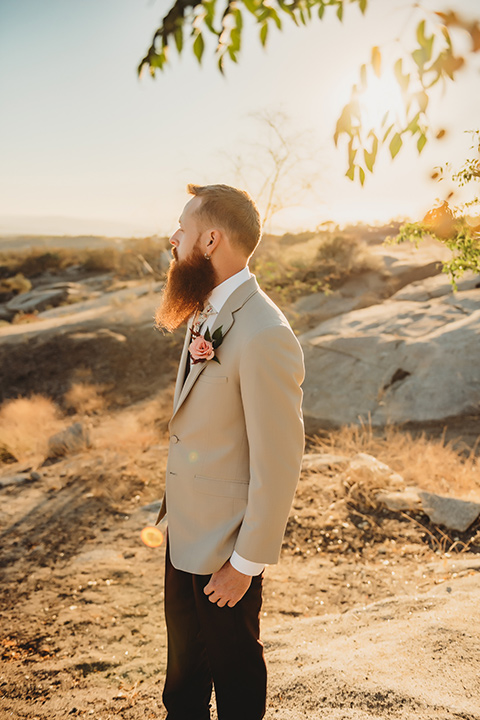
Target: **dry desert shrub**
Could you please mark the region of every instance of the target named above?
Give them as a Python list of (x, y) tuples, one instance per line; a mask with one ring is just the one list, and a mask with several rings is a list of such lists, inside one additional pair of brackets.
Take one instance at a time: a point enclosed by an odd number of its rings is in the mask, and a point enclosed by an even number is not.
[(98, 449), (119, 450), (133, 454), (137, 451), (141, 451), (158, 442), (159, 438), (159, 431), (157, 426), (158, 418), (157, 407), (153, 401), (145, 404), (140, 408), (128, 409), (106, 418), (93, 431), (93, 446)]
[(304, 242), (287, 247), (270, 236), (265, 237), (253, 256), (251, 267), (262, 287), (273, 299), (283, 305), (292, 302), (309, 293), (328, 292), (339, 287), (349, 279), (370, 271), (380, 272), (384, 270), (383, 260), (372, 252), (367, 243), (355, 236), (333, 235), (325, 232), (309, 238)]
[[(377, 433), (368, 425), (344, 427), (325, 436), (315, 438), (313, 451), (345, 455), (351, 458), (358, 453), (366, 453), (377, 458), (403, 477), (406, 486), (415, 486), (427, 491), (447, 496), (480, 501), (480, 464), (474, 448), (465, 453), (463, 447), (456, 447), (450, 442), (446, 442), (444, 437), (430, 440), (424, 433), (415, 438), (411, 433), (389, 426)], [(358, 468), (358, 481), (365, 471)]]
[(7, 401), (0, 406), (0, 448), (1, 454), (11, 454), (17, 461), (28, 461), (39, 465), (48, 455), (48, 441), (50, 437), (61, 429), (64, 425), (58, 407), (48, 398), (38, 395), (33, 395), (28, 398), (19, 398)]
[(30, 281), (21, 273), (17, 273), (15, 276), (7, 278), (0, 280), (0, 293), (10, 293), (19, 294), (27, 292), (31, 289), (32, 285)]
[(71, 387), (65, 395), (64, 400), (66, 407), (80, 414), (97, 414), (105, 408), (106, 402), (103, 394), (105, 390), (105, 385), (76, 382)]
[[(162, 276), (161, 254), (168, 246), (168, 238), (149, 237), (140, 239), (132, 239), (121, 246), (113, 242), (103, 247), (88, 249), (76, 248), (73, 237), (71, 248), (58, 248), (52, 247), (47, 251), (38, 248), (22, 250), (0, 252), (0, 264), (4, 265), (15, 277), (34, 278), (46, 272), (53, 274), (61, 274), (68, 267), (77, 266), (87, 273), (112, 273), (119, 277), (137, 279), (149, 275)], [(8, 291), (11, 278), (2, 281)]]

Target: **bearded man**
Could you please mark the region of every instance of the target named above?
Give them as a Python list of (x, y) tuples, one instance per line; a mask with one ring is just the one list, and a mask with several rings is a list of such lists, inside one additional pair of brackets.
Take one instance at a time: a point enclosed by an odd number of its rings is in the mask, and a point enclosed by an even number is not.
[(172, 332), (187, 321), (187, 331), (176, 382), (164, 498), (157, 523), (166, 515), (168, 520), (165, 580), (165, 612), (168, 640), (168, 661), (163, 697), (168, 720), (208, 720), (213, 686), (219, 720), (262, 720), (266, 705), (266, 667), (259, 631), (264, 566), (278, 561), (288, 515), (299, 476), (304, 443), (301, 406), (304, 371), (302, 350), (284, 315), (260, 289), (247, 264), (260, 239), (261, 225), (257, 208), (246, 192), (225, 185), (187, 186), (192, 197), (183, 210), (178, 228), (171, 238), (173, 257), (162, 299), (156, 315), (157, 326)]

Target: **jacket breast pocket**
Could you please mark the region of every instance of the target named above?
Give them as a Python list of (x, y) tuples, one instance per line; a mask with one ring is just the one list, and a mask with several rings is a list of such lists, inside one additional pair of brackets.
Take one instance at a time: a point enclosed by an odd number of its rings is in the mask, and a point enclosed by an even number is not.
[(201, 382), (213, 384), (223, 384), (228, 382), (228, 377), (224, 376), (206, 375), (204, 371), (198, 378), (198, 381)]
[(226, 480), (196, 475), (194, 478), (194, 486), (196, 491), (203, 494), (221, 497), (227, 497), (247, 500), (249, 484), (247, 481), (240, 481)]

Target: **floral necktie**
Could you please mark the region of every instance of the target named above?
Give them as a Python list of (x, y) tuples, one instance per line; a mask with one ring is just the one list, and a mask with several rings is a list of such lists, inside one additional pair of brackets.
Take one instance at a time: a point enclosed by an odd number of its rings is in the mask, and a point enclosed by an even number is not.
[(195, 333), (199, 333), (200, 329), (203, 324), (211, 314), (217, 313), (215, 309), (209, 302), (202, 311), (198, 311), (192, 324), (192, 335)]

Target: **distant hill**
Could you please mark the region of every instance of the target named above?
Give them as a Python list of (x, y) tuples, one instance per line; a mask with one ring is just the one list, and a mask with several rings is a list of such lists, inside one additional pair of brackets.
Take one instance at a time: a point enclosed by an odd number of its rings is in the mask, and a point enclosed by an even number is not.
[(0, 214), (0, 237), (13, 236), (43, 236), (47, 235), (58, 236), (75, 236), (138, 237), (148, 236), (158, 231), (158, 225), (154, 222), (134, 222), (121, 219), (116, 220), (99, 218), (86, 218), (55, 216), (39, 216), (35, 215), (27, 216)]
[(72, 236), (66, 235), (0, 235), (0, 252), (25, 250), (36, 248), (47, 250), (53, 248), (97, 249), (118, 245), (122, 245), (125, 241), (125, 238), (113, 238), (91, 235)]

